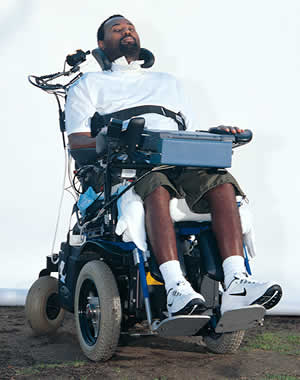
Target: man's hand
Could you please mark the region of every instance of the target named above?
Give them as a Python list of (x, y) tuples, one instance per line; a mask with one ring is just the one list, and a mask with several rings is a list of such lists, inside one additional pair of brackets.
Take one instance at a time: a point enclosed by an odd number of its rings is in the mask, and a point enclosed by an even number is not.
[(211, 128), (207, 131), (210, 133), (222, 135), (231, 135), (235, 136), (235, 142), (239, 144), (240, 145), (250, 142), (253, 136), (252, 131), (247, 129), (246, 130), (236, 127), (226, 126), (220, 125), (222, 126), (214, 127)]
[(244, 131), (244, 129), (241, 129), (237, 127), (225, 126), (221, 125), (214, 129), (222, 130), (226, 131), (224, 132), (235, 134), (239, 133), (243, 133)]

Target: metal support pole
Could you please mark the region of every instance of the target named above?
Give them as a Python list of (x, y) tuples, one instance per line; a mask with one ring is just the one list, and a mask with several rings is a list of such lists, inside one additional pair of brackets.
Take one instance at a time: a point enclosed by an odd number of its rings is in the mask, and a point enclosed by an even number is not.
[(150, 328), (151, 330), (152, 320), (152, 316), (149, 297), (148, 287), (146, 279), (146, 275), (144, 265), (144, 256), (142, 251), (137, 248), (134, 251), (135, 256), (135, 260), (136, 262), (139, 266), (140, 278), (144, 297), (147, 320)]

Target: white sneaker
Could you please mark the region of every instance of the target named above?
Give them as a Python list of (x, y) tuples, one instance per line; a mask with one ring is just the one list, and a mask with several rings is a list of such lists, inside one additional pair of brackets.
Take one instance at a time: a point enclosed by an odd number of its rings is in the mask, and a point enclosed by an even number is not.
[(204, 297), (200, 294), (194, 291), (194, 290), (188, 281), (182, 281), (175, 283), (175, 286), (167, 290), (167, 306), (168, 312), (170, 317), (177, 315), (190, 315), (198, 311), (203, 311), (206, 309), (205, 305), (205, 301)]
[(227, 311), (232, 310), (239, 309), (246, 306), (257, 304), (264, 306), (267, 309), (273, 308), (280, 301), (282, 294), (282, 290), (280, 286), (274, 282), (259, 282), (246, 274), (242, 274), (240, 275), (235, 275), (233, 280), (222, 296), (221, 313), (222, 314)]

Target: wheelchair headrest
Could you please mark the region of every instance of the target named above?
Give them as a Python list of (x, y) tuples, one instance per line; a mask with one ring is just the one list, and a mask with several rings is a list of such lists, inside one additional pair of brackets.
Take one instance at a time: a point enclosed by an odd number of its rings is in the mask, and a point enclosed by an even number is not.
[[(103, 50), (99, 48), (95, 48), (97, 49), (92, 50), (92, 54), (99, 64), (104, 71), (106, 70), (110, 70), (112, 65), (112, 63), (105, 54)], [(144, 60), (144, 64), (141, 65), (142, 68), (150, 68), (154, 63), (155, 62), (155, 58), (152, 52), (146, 49), (142, 48), (140, 50), (139, 60)]]

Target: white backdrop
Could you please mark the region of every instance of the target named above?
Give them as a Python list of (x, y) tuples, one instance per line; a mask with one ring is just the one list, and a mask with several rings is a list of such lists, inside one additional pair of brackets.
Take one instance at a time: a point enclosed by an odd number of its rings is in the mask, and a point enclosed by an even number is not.
[[(155, 70), (172, 72), (186, 83), (201, 129), (221, 124), (235, 125), (253, 130), (255, 136), (252, 143), (234, 153), (232, 171), (248, 194), (254, 215), (258, 252), (253, 268), (257, 279), (276, 279), (284, 288), (284, 297), (272, 313), (293, 315), (300, 314), (299, 247), (299, 215), (298, 134), (299, 122), (298, 97), (300, 85), (300, 2), (296, 0), (210, 0), (191, 0), (187, 2), (177, 0), (151, 1), (147, 0), (114, 1), (113, 6), (97, 0), (72, 0), (44, 2), (37, 0), (2, 0), (0, 4), (1, 80), (1, 198), (1, 241), (0, 288), (17, 289), (28, 289), (44, 266), (46, 255), (50, 253), (62, 183), (64, 159), (60, 133), (58, 128), (56, 103), (53, 97), (29, 85), (27, 74), (43, 75), (61, 70), (65, 56), (79, 48), (86, 50), (96, 48), (96, 31), (101, 22), (110, 15), (120, 13), (130, 19), (136, 26), (141, 38), (142, 46), (152, 50), (156, 57)], [(60, 227), (59, 240), (64, 240), (66, 221)], [(64, 209), (69, 211), (70, 202), (66, 202)]]

